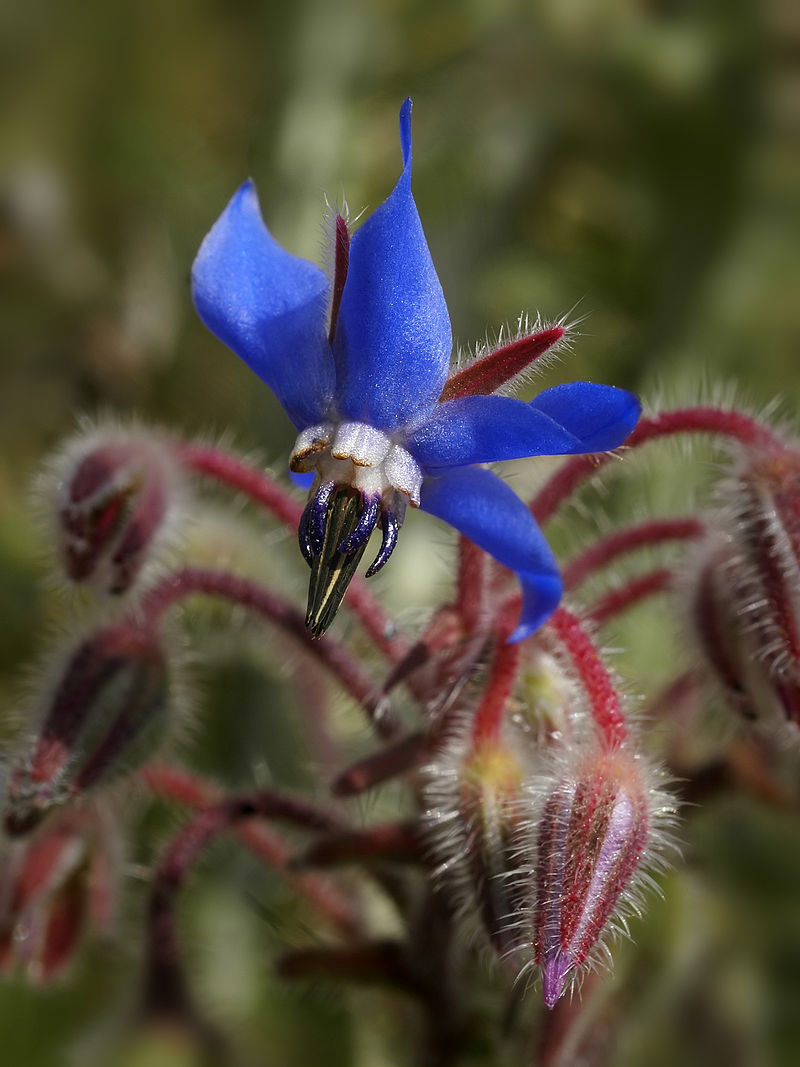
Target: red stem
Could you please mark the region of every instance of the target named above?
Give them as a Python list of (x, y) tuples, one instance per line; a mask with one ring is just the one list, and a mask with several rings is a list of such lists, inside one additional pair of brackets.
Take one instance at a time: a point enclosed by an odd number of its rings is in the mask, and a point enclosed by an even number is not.
[(602, 736), (611, 748), (625, 744), (628, 737), (628, 731), (617, 692), (612, 677), (605, 666), (595, 645), (587, 633), (578, 617), (562, 605), (556, 610), (549, 623), (565, 647), (578, 673), (590, 703), (593, 718)]
[[(348, 937), (360, 936), (361, 922), (354, 913), (351, 900), (326, 878), (310, 873), (295, 873), (290, 870), (291, 850), (283, 838), (263, 822), (246, 821), (235, 827), (235, 835), (248, 849), (268, 866), (276, 871), (315, 908)], [(157, 795), (192, 808), (207, 808), (219, 803), (222, 796), (217, 785), (201, 780), (183, 768), (154, 763), (141, 768), (138, 776), (148, 788)]]
[(336, 777), (331, 785), (331, 793), (338, 797), (348, 797), (367, 791), (375, 786), (409, 771), (420, 764), (429, 753), (430, 744), (428, 734), (416, 732), (407, 736), (385, 748), (362, 759), (347, 768)]
[(395, 735), (398, 725), (371, 679), (364, 673), (358, 663), (343, 646), (328, 636), (315, 640), (306, 628), (303, 615), (291, 604), (254, 581), (228, 572), (202, 568), (187, 567), (166, 576), (150, 589), (139, 608), (142, 626), (155, 628), (169, 608), (187, 597), (196, 594), (220, 597), (241, 605), (267, 618), (295, 638), (306, 651), (321, 662), (343, 687), (363, 708), (369, 720), (380, 736), (387, 738)]
[(417, 862), (421, 858), (416, 822), (384, 824), (370, 827), (363, 830), (350, 830), (327, 835), (310, 845), (300, 858), (301, 864), (318, 867), (328, 867), (352, 862), (390, 860), (397, 862)]
[(462, 619), (465, 632), (470, 633), (477, 629), (483, 617), (485, 597), (486, 557), (482, 549), (462, 535), (459, 539), (457, 585), (457, 609)]
[(675, 575), (669, 568), (658, 568), (644, 574), (637, 576), (618, 588), (612, 590), (599, 599), (588, 612), (588, 616), (595, 625), (601, 625), (649, 597), (664, 591), (669, 588)]
[[(728, 437), (747, 447), (757, 447), (784, 450), (784, 444), (767, 426), (740, 412), (708, 407), (699, 407), (674, 410), (643, 418), (624, 443), (626, 448), (635, 447), (656, 439), (681, 433), (700, 433)], [(619, 453), (601, 453), (574, 456), (562, 465), (544, 485), (532, 502), (531, 509), (539, 524), (546, 522), (579, 485)]]
[(495, 641), (494, 654), (487, 681), (472, 726), (473, 748), (498, 740), (505, 713), (506, 706), (516, 680), (521, 656), (521, 643), (508, 644), (508, 639), (515, 626), (509, 621), (506, 612), (506, 617), (498, 629)]
[(690, 540), (702, 536), (706, 528), (702, 521), (692, 518), (648, 520), (640, 524), (623, 528), (595, 542), (563, 569), (564, 590), (570, 591), (579, 585), (593, 572), (605, 566), (626, 553), (646, 547), (652, 547), (670, 541)]
[(216, 448), (191, 442), (177, 442), (175, 452), (182, 465), (196, 472), (210, 476), (239, 492), (263, 506), (284, 524), (291, 532), (295, 533), (304, 507), (264, 471), (252, 467), (233, 455)]
[(176, 897), (189, 871), (202, 851), (220, 834), (240, 822), (255, 817), (300, 819), (303, 824), (318, 829), (330, 829), (337, 824), (299, 799), (282, 795), (274, 791), (263, 790), (258, 792), (224, 797), (216, 803), (199, 811), (182, 829), (167, 848), (154, 873), (149, 904), (147, 982), (147, 994), (150, 1007), (165, 1010), (186, 1010), (187, 997), (180, 959), (180, 949), (174, 911)]

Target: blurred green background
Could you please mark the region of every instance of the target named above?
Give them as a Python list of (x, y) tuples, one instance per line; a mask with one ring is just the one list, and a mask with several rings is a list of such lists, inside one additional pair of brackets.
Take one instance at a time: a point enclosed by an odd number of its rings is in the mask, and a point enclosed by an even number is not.
[[(346, 198), (354, 215), (381, 202), (400, 170), (396, 112), (406, 94), (414, 98), (415, 194), (460, 344), (467, 346), (527, 312), (584, 319), (566, 375), (638, 388), (646, 398), (712, 396), (728, 389), (758, 408), (780, 395), (790, 415), (800, 399), (798, 367), (800, 10), (794, 0), (505, 0), (342, 2), (327, 0), (72, 0), (12, 0), (0, 8), (0, 324), (0, 698), (13, 708), (21, 667), (39, 645), (53, 612), (26, 492), (39, 463), (87, 411), (135, 415), (190, 434), (230, 432), (239, 445), (279, 461), (292, 441), (291, 429), (265, 388), (198, 323), (189, 300), (188, 269), (204, 234), (244, 176), (256, 179), (267, 223), (290, 250), (321, 259), (323, 198)], [(642, 943), (628, 1028), (614, 1064), (796, 1065), (800, 1054), (800, 831), (794, 819), (739, 801), (689, 817), (688, 870), (669, 880), (666, 899), (635, 932)], [(230, 848), (209, 865), (191, 917), (202, 1001), (234, 1023), (252, 1054), (273, 1063), (382, 1066), (411, 1062), (392, 1003), (325, 990), (284, 991), (270, 975), (271, 940), (247, 894), (254, 881), (287, 923), (291, 904)], [(59, 991), (32, 995), (21, 981), (0, 985), (0, 1042), (6, 1062), (35, 1067), (83, 1059), (78, 1037), (113, 1012), (135, 967), (136, 951), (110, 944)], [(255, 745), (279, 752), (277, 780), (308, 784), (301, 732), (290, 713), (263, 721), (263, 703), (277, 699), (251, 663), (233, 660), (207, 672), (211, 725), (195, 744), (197, 762), (245, 782)], [(238, 694), (234, 736), (223, 712), (231, 693)]]

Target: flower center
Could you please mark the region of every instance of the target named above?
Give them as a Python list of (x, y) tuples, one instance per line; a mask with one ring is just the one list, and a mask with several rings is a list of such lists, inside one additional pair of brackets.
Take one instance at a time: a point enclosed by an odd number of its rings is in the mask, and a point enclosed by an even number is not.
[(299, 525), (298, 535), (301, 551), (312, 569), (306, 623), (315, 636), (320, 636), (332, 621), (372, 533), (379, 521), (382, 529), (382, 543), (378, 555), (365, 574), (370, 577), (384, 566), (393, 551), (408, 502), (419, 507), (422, 470), (408, 450), (375, 427), (357, 421), (344, 421), (339, 423), (327, 422), (309, 427), (298, 436), (290, 462), (291, 470), (300, 473), (314, 472), (318, 476)]
[(353, 421), (344, 421), (337, 424), (327, 422), (308, 427), (298, 436), (290, 461), (290, 468), (296, 472), (317, 472), (321, 481), (350, 486), (367, 497), (382, 497), (386, 494), (401, 494), (415, 507), (419, 506), (419, 496), (423, 475), (419, 465), (407, 449), (393, 441), (387, 434), (365, 423)]

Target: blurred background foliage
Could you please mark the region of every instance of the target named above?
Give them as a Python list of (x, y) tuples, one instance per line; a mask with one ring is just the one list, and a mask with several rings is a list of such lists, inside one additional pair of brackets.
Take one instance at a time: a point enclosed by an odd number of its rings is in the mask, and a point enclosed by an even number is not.
[[(290, 250), (320, 259), (324, 195), (357, 213), (380, 203), (400, 171), (396, 113), (405, 95), (414, 96), (415, 194), (460, 341), (465, 346), (516, 321), (521, 311), (583, 319), (567, 374), (637, 388), (647, 398), (709, 396), (728, 386), (758, 408), (778, 394), (791, 414), (798, 402), (800, 155), (800, 9), (793, 0), (340, 0), (73, 0), (27, 0), (0, 7), (0, 323), (0, 619), (0, 698), (12, 709), (22, 668), (54, 616), (26, 491), (39, 463), (85, 412), (137, 416), (189, 434), (222, 433), (280, 463), (293, 433), (266, 389), (204, 330), (193, 313), (187, 284), (191, 260), (206, 230), (244, 176), (256, 178), (267, 223)], [(635, 932), (641, 948), (621, 952), (624, 1026), (613, 1064), (796, 1065), (800, 1052), (800, 826), (751, 801), (734, 801), (687, 816), (686, 868), (667, 881), (667, 898)], [(412, 1063), (405, 1006), (371, 993), (283, 987), (271, 974), (271, 955), (285, 939), (303, 941), (306, 921), (286, 892), (232, 846), (216, 849), (186, 901), (187, 938), (202, 1005), (225, 1020), (257, 1063), (379, 1066)], [(134, 903), (117, 939), (96, 946), (64, 986), (39, 994), (14, 979), (0, 985), (0, 1041), (7, 1062), (34, 1067), (81, 1061), (136, 979), (138, 909)], [(321, 790), (288, 697), (238, 648), (215, 649), (204, 675), (208, 720), (188, 745), (196, 764), (239, 784), (253, 779), (253, 752), (262, 752), (275, 781)], [(184, 1064), (181, 1035), (150, 1037), (130, 1056), (136, 1067)], [(664, 653), (645, 626), (636, 639), (657, 670)], [(129, 883), (148, 854), (132, 849)]]

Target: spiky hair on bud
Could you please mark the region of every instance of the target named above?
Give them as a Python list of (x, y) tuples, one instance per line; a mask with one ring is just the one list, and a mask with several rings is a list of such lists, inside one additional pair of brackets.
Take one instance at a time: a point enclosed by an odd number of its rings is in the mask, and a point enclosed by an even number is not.
[(601, 965), (611, 970), (613, 941), (621, 936), (630, 937), (629, 918), (642, 916), (647, 892), (662, 893), (655, 877), (669, 867), (667, 853), (673, 844), (676, 803), (665, 787), (665, 776), (627, 743), (621, 746), (564, 746), (552, 749), (550, 771), (529, 781), (531, 818), (526, 828), (529, 863), (534, 873), (530, 907), (524, 917), (532, 952), (519, 978), (540, 977), (545, 1004), (550, 1009), (566, 991), (579, 988), (585, 974)]
[(472, 349), (458, 349), (441, 399), (450, 399), (471, 393), (495, 393), (501, 395), (515, 395), (520, 386), (538, 377), (565, 352), (570, 351), (577, 329), (582, 319), (571, 321), (569, 312), (555, 321), (544, 320), (538, 312), (534, 318), (525, 313), (521, 313), (514, 328), (501, 326), (495, 338), (488, 337)]
[(0, 811), (7, 832), (17, 837), (29, 834), (53, 811), (82, 801), (99, 787), (126, 780), (131, 771), (177, 736), (186, 721), (187, 695), (181, 633), (170, 622), (155, 629), (140, 626), (134, 614), (104, 610), (85, 620), (79, 632), (52, 643), (39, 659), (38, 669), (30, 674), (29, 693), (19, 716), (22, 725), (19, 741), (9, 756)]
[(678, 587), (690, 631), (703, 656), (705, 666), (719, 684), (728, 703), (754, 727), (787, 744), (800, 743), (800, 450), (789, 442), (783, 450), (775, 447), (741, 449), (732, 469), (719, 481), (714, 494), (715, 512), (708, 524), (709, 529)]
[(129, 425), (107, 418), (94, 421), (83, 418), (78, 429), (47, 462), (32, 487), (33, 506), (46, 533), (46, 544), (55, 546), (54, 582), (74, 588), (87, 588), (101, 596), (121, 596), (158, 573), (178, 537), (187, 489), (168, 436), (136, 422)]

